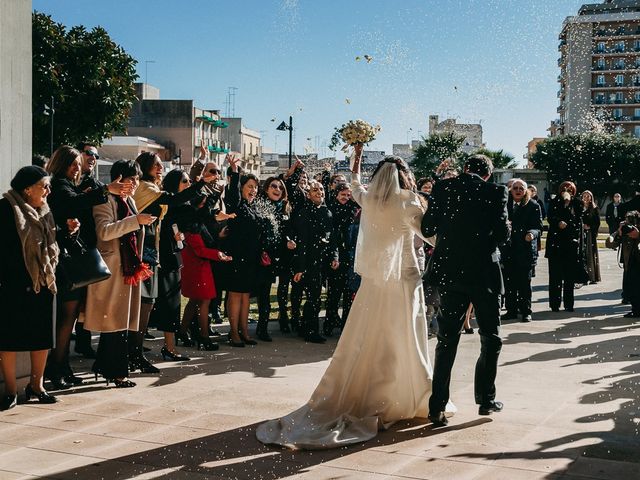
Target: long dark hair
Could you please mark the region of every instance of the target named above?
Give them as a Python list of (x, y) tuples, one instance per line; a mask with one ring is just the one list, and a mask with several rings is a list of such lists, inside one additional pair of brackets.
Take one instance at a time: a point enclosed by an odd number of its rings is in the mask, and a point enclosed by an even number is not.
[(150, 152), (142, 152), (135, 160), (139, 165), (142, 172), (141, 180), (150, 181), (155, 181), (156, 179), (150, 175), (151, 169), (155, 163), (156, 157), (158, 157), (156, 153)]
[[(44, 169), (54, 177), (62, 178), (66, 178), (66, 172), (69, 167), (81, 154), (78, 150), (68, 145), (61, 145), (53, 154)], [(75, 182), (77, 184), (80, 182), (78, 177)]]
[(262, 198), (268, 199), (267, 193), (271, 183), (275, 181), (279, 182), (282, 188), (282, 196), (280, 200), (282, 204), (282, 210), (285, 214), (289, 214), (291, 209), (289, 200), (288, 199), (288, 194), (286, 186), (284, 181), (280, 177), (272, 176), (267, 178), (262, 187), (260, 191)]
[(139, 164), (132, 160), (126, 160), (122, 159), (115, 162), (113, 164), (110, 171), (110, 175), (112, 182), (120, 176), (124, 179), (125, 178), (135, 176), (141, 176), (142, 174)]
[(177, 168), (170, 171), (164, 176), (162, 185), (162, 189), (170, 193), (178, 193), (179, 187), (181, 183), (184, 176), (189, 176), (182, 170)]

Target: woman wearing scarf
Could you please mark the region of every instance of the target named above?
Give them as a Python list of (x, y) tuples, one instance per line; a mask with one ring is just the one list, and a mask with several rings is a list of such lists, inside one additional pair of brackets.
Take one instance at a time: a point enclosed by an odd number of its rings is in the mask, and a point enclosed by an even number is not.
[[(287, 239), (287, 226), (291, 209), (288, 200), (287, 190), (283, 181), (276, 177), (268, 177), (258, 197), (254, 202), (262, 227), (264, 253), (260, 265), (256, 290), (259, 317), (256, 332), (256, 336), (261, 340), (268, 342), (273, 341), (268, 332), (268, 323), (271, 312), (271, 289), (277, 275), (281, 276), (279, 282), (288, 284), (291, 276), (288, 272), (291, 259), (290, 253), (295, 247), (295, 242)], [(284, 306), (280, 305), (280, 321), (281, 331), (288, 329), (288, 322), (283, 322), (283, 315), (286, 319), (286, 295), (285, 293)]]
[[(56, 403), (56, 398), (48, 394), (43, 387), (43, 376), (48, 350), (53, 347), (54, 316), (53, 305), (56, 292), (55, 271), (58, 263), (59, 251), (56, 241), (56, 230), (54, 220), (45, 200), (51, 189), (48, 174), (42, 167), (28, 166), (20, 169), (11, 182), (11, 188), (0, 201), (0, 246), (2, 253), (0, 257), (0, 303), (4, 311), (0, 317), (0, 365), (5, 384), (5, 393), (0, 399), (0, 411), (15, 407), (17, 400), (16, 367), (16, 351), (30, 351), (31, 367), (30, 382), (24, 390), (27, 401), (34, 395), (41, 403)], [(69, 229), (76, 230), (77, 224)]]
[(147, 329), (151, 312), (158, 296), (158, 286), (159, 278), (157, 271), (160, 262), (159, 250), (161, 222), (169, 207), (183, 204), (196, 197), (204, 185), (203, 181), (197, 180), (193, 185), (179, 193), (174, 194), (161, 189), (163, 167), (160, 157), (152, 152), (144, 152), (135, 159), (142, 172), (140, 184), (134, 196), (135, 202), (139, 212), (144, 212), (154, 216), (157, 220), (144, 228), (145, 232), (143, 251), (143, 259), (155, 274), (143, 283), (141, 292), (142, 302), (140, 313), (140, 322), (138, 332), (132, 335), (132, 339), (129, 343), (129, 358), (131, 371), (139, 370), (143, 373), (158, 373), (159, 371), (143, 354), (143, 345), (144, 335)]
[(599, 256), (597, 242), (598, 231), (600, 226), (600, 212), (594, 199), (593, 193), (586, 189), (581, 196), (584, 212), (582, 217), (584, 234), (584, 248), (586, 269), (589, 277), (589, 283), (593, 284), (601, 281), (599, 261)]
[[(157, 218), (149, 214), (139, 214), (132, 197), (110, 194), (107, 203), (93, 207), (97, 238), (97, 247), (112, 274), (108, 280), (93, 284), (88, 286), (85, 328), (92, 331), (101, 332), (96, 361), (92, 368), (93, 373), (103, 375), (109, 384), (112, 380), (117, 388), (132, 387), (136, 384), (128, 380), (128, 335), (137, 333), (139, 324), (141, 296), (141, 283), (154, 274), (142, 260), (142, 251), (144, 232), (141, 227), (152, 224)], [(138, 186), (141, 173), (138, 165), (134, 161), (120, 160), (113, 164), (111, 171), (112, 180), (121, 177), (123, 183), (130, 183), (132, 195)]]

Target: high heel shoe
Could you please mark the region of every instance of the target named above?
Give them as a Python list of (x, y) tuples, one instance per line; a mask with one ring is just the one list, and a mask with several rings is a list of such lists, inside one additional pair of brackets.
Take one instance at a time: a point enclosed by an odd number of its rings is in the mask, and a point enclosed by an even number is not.
[(25, 397), (28, 402), (32, 397), (36, 397), (39, 403), (46, 404), (52, 404), (57, 402), (56, 397), (50, 395), (47, 391), (43, 390), (39, 392), (35, 392), (29, 383), (25, 389)]
[(167, 357), (170, 361), (187, 361), (192, 360), (188, 357), (169, 350), (166, 346), (163, 346), (160, 352), (163, 358), (163, 360), (167, 361)]
[(122, 379), (105, 379), (106, 381), (106, 385), (109, 386), (110, 382), (114, 384), (115, 388), (131, 388), (136, 386), (136, 383), (126, 378)]
[(141, 373), (158, 373), (161, 371), (150, 362), (144, 355), (139, 355), (138, 357), (134, 358), (129, 361), (129, 369), (132, 373), (136, 370), (140, 370)]
[(232, 347), (240, 348), (244, 348), (245, 347), (245, 343), (243, 341), (237, 342), (232, 339), (229, 337), (228, 341), (228, 345)]
[(194, 344), (192, 340), (189, 336), (187, 332), (180, 331), (175, 334), (176, 342), (180, 341), (184, 347), (192, 347)]
[(44, 378), (51, 382), (54, 390), (62, 390), (69, 389), (72, 385), (64, 379), (64, 373), (60, 365), (56, 363), (49, 363), (45, 369)]
[(0, 398), (0, 411), (8, 410), (15, 407), (17, 404), (17, 394), (6, 394)]
[(258, 344), (258, 342), (250, 338), (246, 337), (243, 333), (239, 333), (239, 335), (244, 344), (254, 346)]
[(208, 337), (198, 337), (196, 341), (197, 342), (198, 350), (212, 351), (216, 351), (220, 348), (219, 347), (218, 343), (214, 342)]

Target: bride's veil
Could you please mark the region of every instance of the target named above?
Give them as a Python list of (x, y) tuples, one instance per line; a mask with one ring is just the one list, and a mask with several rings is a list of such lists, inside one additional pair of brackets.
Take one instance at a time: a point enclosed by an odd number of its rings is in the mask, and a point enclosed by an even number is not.
[(398, 211), (390, 206), (401, 192), (398, 170), (395, 163), (386, 161), (376, 172), (367, 190), (366, 197), (363, 202), (362, 214), (356, 248), (355, 265), (356, 272), (377, 282), (383, 282), (401, 279), (402, 263), (403, 237), (391, 227), (389, 217)]
[(377, 170), (368, 188), (368, 193), (375, 201), (377, 208), (382, 208), (392, 196), (400, 194), (400, 188), (398, 170), (395, 163), (385, 161), (383, 165)]

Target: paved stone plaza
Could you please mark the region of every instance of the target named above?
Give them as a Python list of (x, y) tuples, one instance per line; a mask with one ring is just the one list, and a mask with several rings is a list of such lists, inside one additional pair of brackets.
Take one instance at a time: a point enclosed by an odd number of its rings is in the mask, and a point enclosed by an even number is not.
[[(473, 366), (479, 350), (479, 335), (463, 335), (452, 384), (453, 400), (460, 410), (446, 428), (435, 430), (423, 419), (399, 424), (365, 444), (323, 452), (292, 452), (263, 446), (254, 439), (254, 427), (262, 420), (290, 412), (306, 401), (326, 367), (336, 342), (335, 338), (325, 345), (305, 344), (297, 338), (275, 335), (273, 344), (238, 350), (223, 346), (219, 352), (198, 352), (198, 357), (183, 366), (159, 361), (160, 339), (150, 343), (154, 350), (149, 355), (162, 370), (161, 376), (133, 375), (138, 387), (131, 389), (108, 388), (85, 373), (86, 386), (58, 394), (62, 401), (55, 405), (21, 405), (0, 415), (0, 479), (43, 478), (70, 479), (273, 479), (277, 478), (348, 479), (613, 479), (640, 478), (640, 407), (637, 403), (640, 368), (640, 324), (621, 317), (628, 309), (620, 304), (621, 273), (612, 251), (601, 251), (602, 283), (576, 291), (576, 313), (550, 313), (547, 306), (546, 260), (541, 260), (534, 288), (534, 323), (511, 322), (503, 325), (504, 344), (498, 379), (498, 399), (506, 403), (504, 412), (488, 417), (479, 417), (473, 399)], [(88, 372), (90, 361), (73, 358), (76, 371)], [(436, 339), (429, 340), (432, 354)]]

